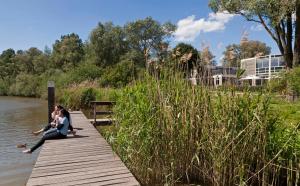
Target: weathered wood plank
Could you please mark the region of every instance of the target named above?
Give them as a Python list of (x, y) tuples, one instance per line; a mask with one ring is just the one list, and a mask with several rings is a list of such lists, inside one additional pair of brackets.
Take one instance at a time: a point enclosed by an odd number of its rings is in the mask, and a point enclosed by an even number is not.
[(83, 129), (77, 131), (77, 137), (68, 136), (68, 139), (54, 140), (46, 141), (41, 150), (38, 158), (31, 175), (27, 183), (27, 186), (43, 185), (65, 185), (63, 186), (72, 185), (125, 185), (127, 186), (140, 185), (117, 155), (112, 150), (108, 143), (105, 140), (91, 124), (81, 112), (75, 111), (77, 112), (71, 112), (73, 127)]
[(94, 105), (103, 105), (101, 106), (108, 105), (114, 105), (117, 103), (113, 101), (91, 101), (90, 103)]

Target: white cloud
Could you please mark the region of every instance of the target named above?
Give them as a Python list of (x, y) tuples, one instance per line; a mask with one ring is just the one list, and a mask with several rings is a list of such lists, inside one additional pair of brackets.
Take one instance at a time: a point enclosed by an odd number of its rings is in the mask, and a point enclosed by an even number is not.
[(258, 25), (252, 25), (250, 28), (251, 31), (262, 31), (263, 30), (263, 26), (260, 24), (256, 24)]
[(178, 21), (177, 25), (177, 29), (174, 34), (176, 42), (177, 41), (192, 41), (202, 32), (211, 32), (225, 29), (225, 24), (229, 22), (235, 15), (234, 14), (230, 14), (227, 12), (218, 12), (216, 13), (211, 13), (209, 14), (207, 19), (204, 18), (196, 19), (195, 15), (189, 16), (185, 18)]

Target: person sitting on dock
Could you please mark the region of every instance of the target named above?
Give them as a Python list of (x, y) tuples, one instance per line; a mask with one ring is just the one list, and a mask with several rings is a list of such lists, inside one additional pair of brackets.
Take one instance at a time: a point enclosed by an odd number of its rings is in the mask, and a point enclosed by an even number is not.
[[(43, 132), (44, 132), (44, 133), (50, 129), (55, 129), (58, 123), (59, 111), (63, 109), (64, 109), (64, 107), (60, 105), (56, 105), (54, 110), (51, 114), (51, 116), (53, 120), (52, 122), (48, 124), (43, 128), (38, 131), (34, 132), (31, 132), (35, 135), (38, 135)], [(74, 131), (74, 129), (71, 123), (70, 115), (68, 111), (67, 112), (67, 117), (69, 120), (69, 129), (74, 136), (76, 135), (76, 131)]]
[(58, 123), (57, 127), (54, 129), (48, 130), (48, 131), (44, 133), (43, 137), (40, 139), (38, 143), (31, 148), (23, 151), (23, 153), (30, 153), (34, 152), (37, 148), (44, 144), (45, 140), (58, 139), (62, 139), (67, 137), (69, 125), (69, 121), (67, 117), (68, 115), (68, 111), (64, 109), (61, 109), (59, 112)]

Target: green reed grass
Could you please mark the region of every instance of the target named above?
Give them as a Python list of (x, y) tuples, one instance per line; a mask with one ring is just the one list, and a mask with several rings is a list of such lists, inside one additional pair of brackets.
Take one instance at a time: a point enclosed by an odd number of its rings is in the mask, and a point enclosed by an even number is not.
[(174, 185), (178, 183), (194, 183), (207, 185), (299, 185), (299, 163), (300, 147), (299, 132), (297, 127), (284, 128), (284, 122), (280, 119), (280, 115), (270, 109), (270, 98), (267, 93), (252, 94), (246, 91), (238, 95), (233, 89), (219, 91), (211, 90), (203, 85), (191, 86), (187, 80), (176, 74), (166, 74), (158, 79), (148, 76), (144, 79), (125, 89), (119, 94), (115, 110), (117, 122), (117, 130), (113, 130), (108, 138), (117, 152), (141, 182), (146, 185), (163, 184)]

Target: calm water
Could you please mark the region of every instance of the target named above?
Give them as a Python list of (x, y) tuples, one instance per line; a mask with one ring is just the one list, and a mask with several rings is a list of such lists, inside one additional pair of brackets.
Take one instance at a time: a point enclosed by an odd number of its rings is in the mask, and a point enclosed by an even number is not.
[(31, 133), (32, 131), (40, 129), (47, 121), (47, 102), (37, 99), (27, 98), (5, 97), (0, 97), (0, 151), (0, 186), (18, 186), (25, 185), (27, 180), (29, 177), (33, 166), (40, 151), (38, 150), (32, 154), (22, 154), (22, 148), (16, 148), (16, 145), (22, 143), (27, 143), (27, 145), (31, 147), (34, 143), (38, 141), (40, 137), (33, 136)]

